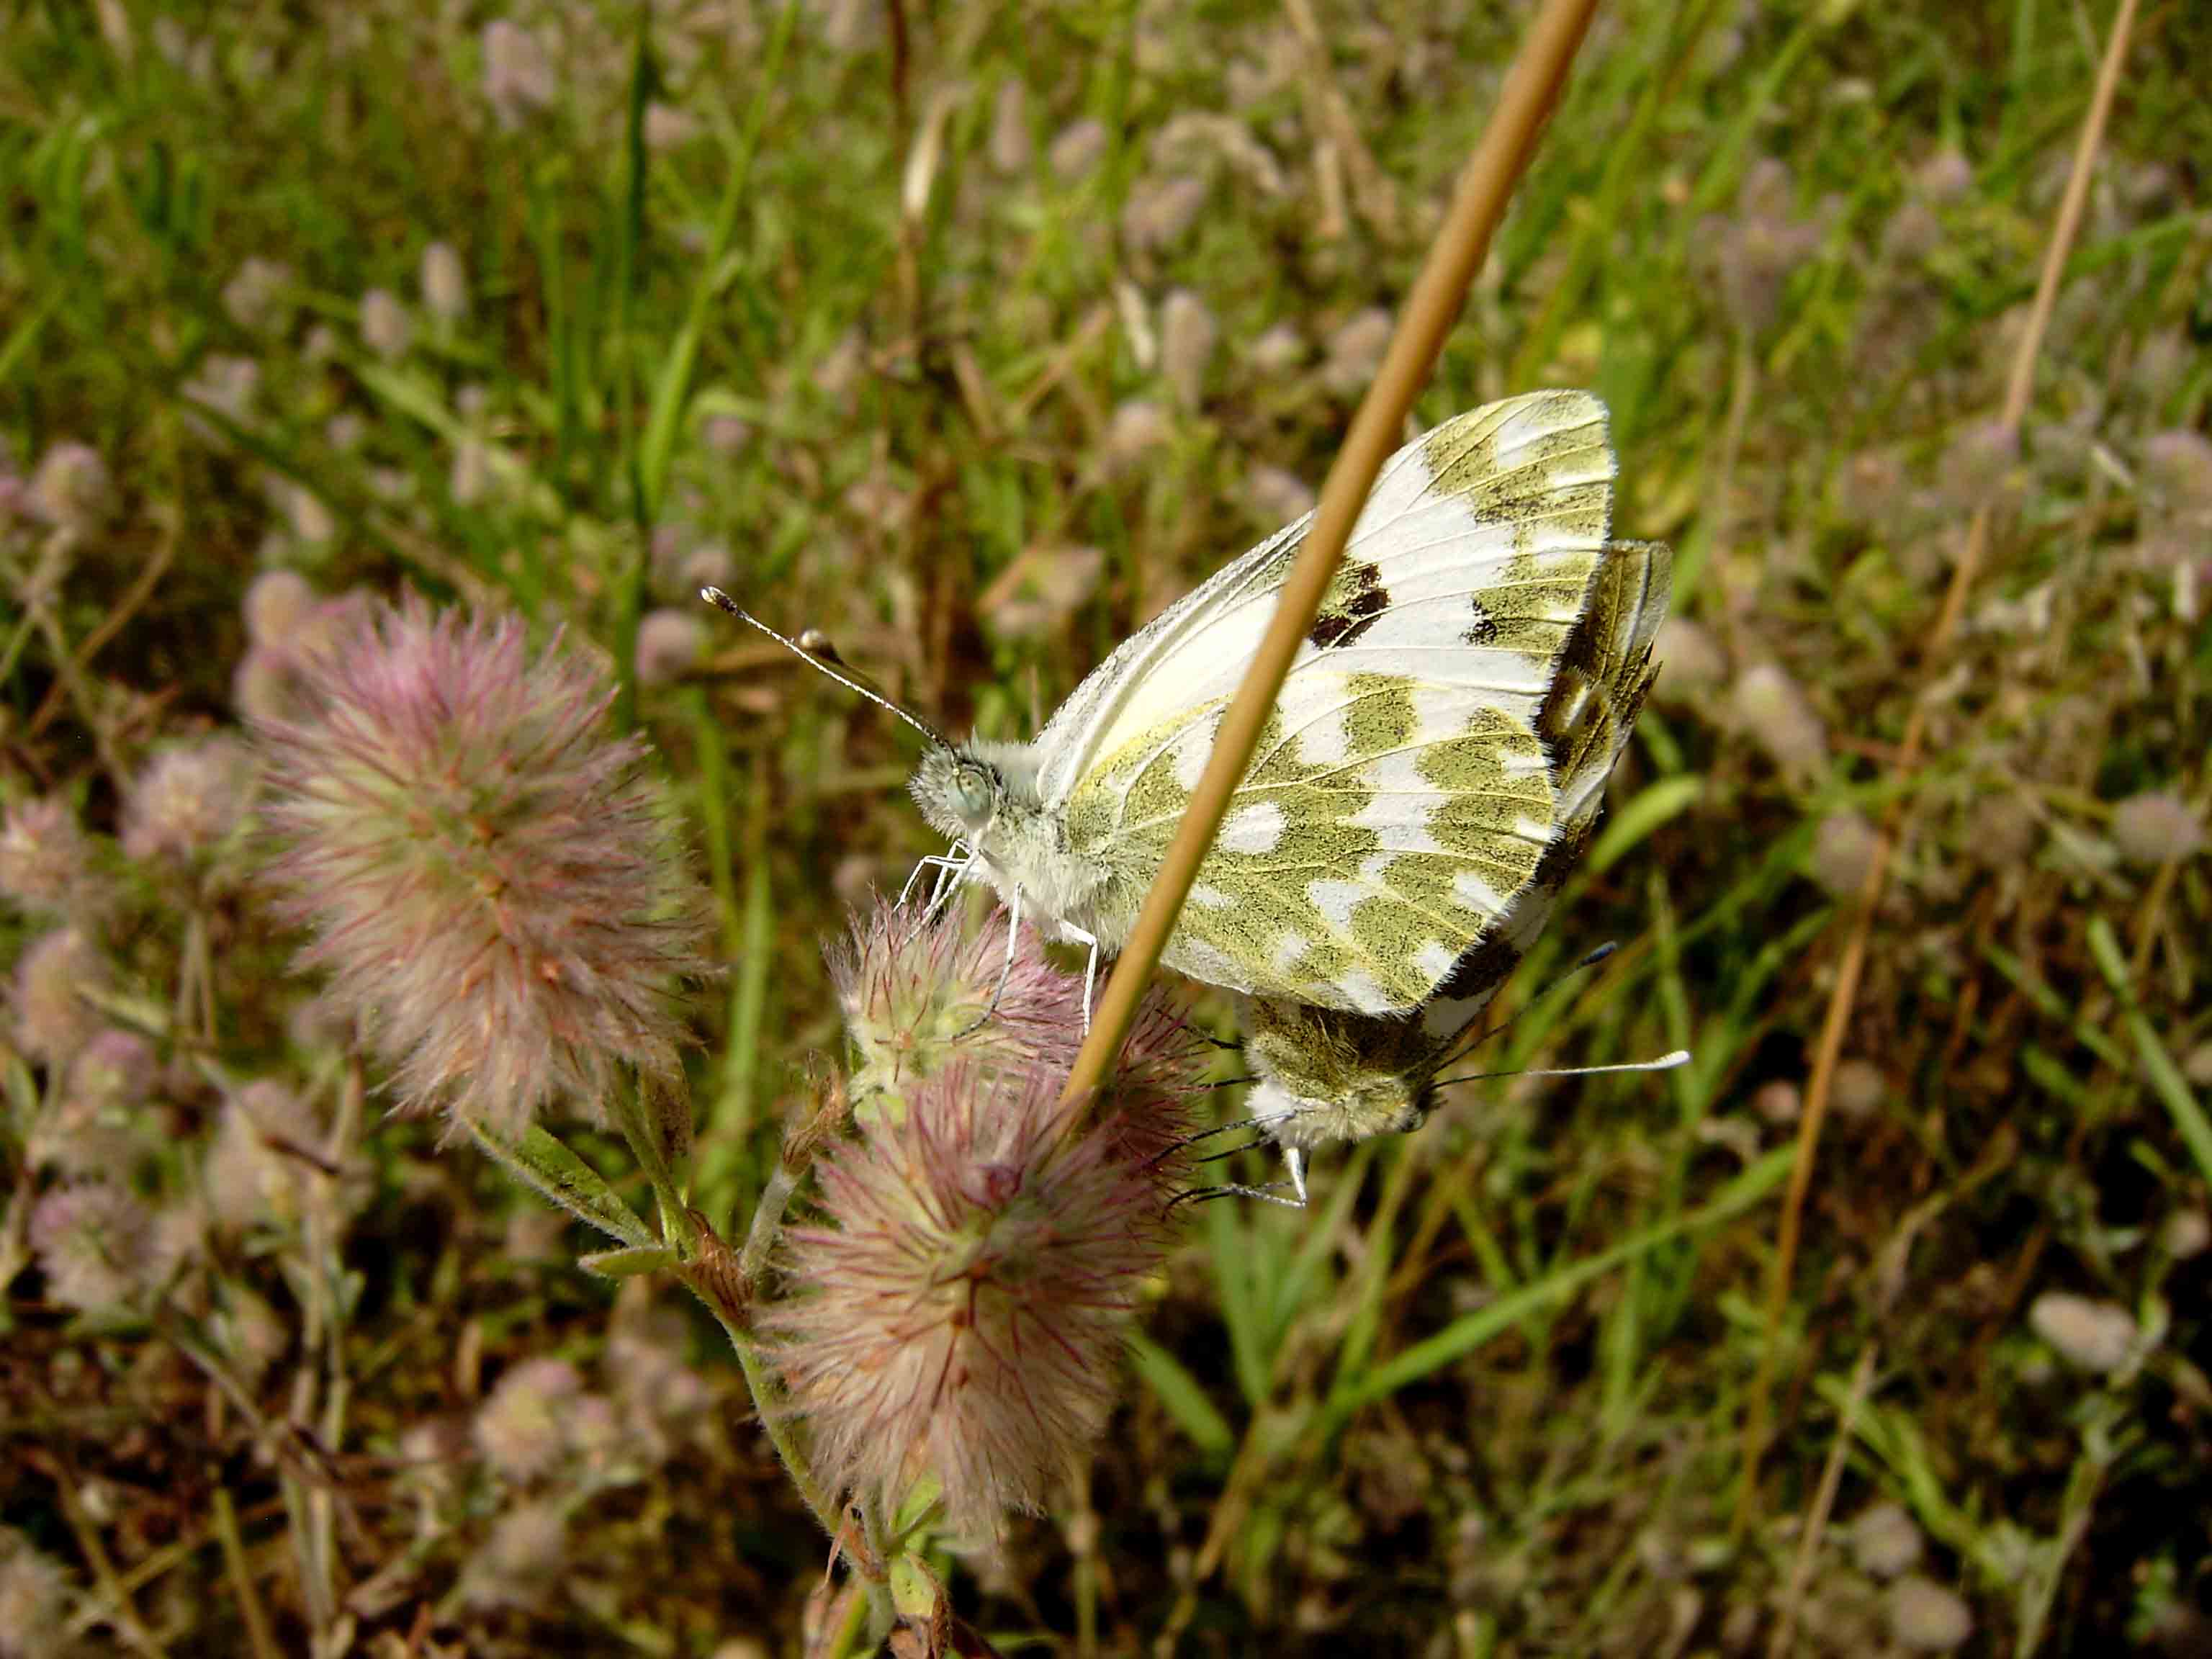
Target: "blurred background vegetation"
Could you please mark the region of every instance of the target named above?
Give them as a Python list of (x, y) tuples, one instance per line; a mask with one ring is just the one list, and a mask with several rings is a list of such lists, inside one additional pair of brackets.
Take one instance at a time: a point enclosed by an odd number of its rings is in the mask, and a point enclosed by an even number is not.
[[(726, 975), (696, 997), (702, 1208), (720, 1219), (750, 1196), (811, 1061), (840, 1040), (819, 951), (851, 904), (933, 848), (903, 795), (907, 734), (696, 603), (702, 580), (839, 649), (942, 722), (1024, 737), (1116, 639), (1310, 501), (1526, 18), (1470, 0), (991, 6), (977, 0), (183, 5), (21, 0), (0, 16), (0, 784), (10, 809), (64, 799), (126, 897), (94, 960), (61, 962), (31, 905), (0, 910), (10, 982), (0, 1455), (0, 1652), (794, 1653), (827, 1548), (784, 1486), (715, 1333), (672, 1293), (577, 1275), (559, 1227), (425, 1122), (383, 1119), (251, 888), (251, 764), (222, 774), (218, 845), (182, 885), (118, 835), (158, 756), (283, 704), (288, 632), (401, 586), (520, 613), (603, 649), (715, 893)], [(1006, 1650), (1449, 1653), (1761, 1653), (1786, 1618), (1799, 1652), (2204, 1650), (2212, 1644), (2207, 969), (2212, 251), (2212, 11), (2155, 3), (2141, 16), (2019, 443), (1996, 418), (2106, 28), (2106, 4), (1681, 4), (1604, 7), (1420, 415), (1544, 385), (1592, 386), (1613, 409), (1623, 532), (1679, 548), (1665, 670), (1587, 871), (1510, 1004), (1607, 937), (1626, 948), (1493, 1048), (1502, 1066), (1696, 1054), (1668, 1078), (1479, 1085), (1413, 1138), (1323, 1160), (1313, 1211), (1204, 1205), (1161, 1283), (1114, 1431), (1060, 1505), (956, 1577), (957, 1603)], [(195, 1263), (159, 1305), (100, 1310), (36, 1250), (28, 1217), (96, 1144)], [(1881, 816), (1901, 802), (1906, 837), (1871, 933), (1784, 1320), (1761, 1311), (1813, 1045)], [(62, 1086), (49, 998), (59, 974), (155, 1067), (95, 1141), (40, 1152), (26, 1127)], [(226, 1091), (257, 1082), (307, 1114), (366, 1110), (359, 1157), (306, 1206), (223, 1126)], [(1919, 660), (1973, 508), (1996, 502), (1989, 556), (1946, 660)], [(1776, 1343), (1771, 1438), (1748, 1493), (1741, 1429), (1765, 1343)], [(253, 608), (272, 570), (301, 576), (331, 606)], [(1924, 697), (1929, 758), (1895, 776), (1898, 735)]]

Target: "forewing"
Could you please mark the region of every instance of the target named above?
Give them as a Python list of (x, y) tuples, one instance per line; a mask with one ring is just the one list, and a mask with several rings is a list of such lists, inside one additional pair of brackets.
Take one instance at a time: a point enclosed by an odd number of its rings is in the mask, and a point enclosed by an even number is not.
[[(1165, 956), (1170, 965), (1203, 979), (1259, 994), (1375, 1013), (1409, 1010), (1425, 1000), (1531, 876), (1555, 830), (1554, 791), (1535, 721), (1569, 632), (1582, 612), (1609, 526), (1612, 460), (1601, 406), (1585, 392), (1544, 392), (1493, 404), (1448, 422), (1393, 458), (1377, 483)], [(1054, 799), (1052, 768), (1080, 750), (1063, 805), (1072, 852), (1150, 870), (1163, 854), (1308, 526), (1303, 520), (1210, 581), (1116, 653), (1047, 730), (1046, 798)]]
[[(1335, 672), (1407, 671), (1406, 653), (1420, 654), (1424, 676), (1518, 705), (1523, 720), (1531, 720), (1609, 525), (1613, 464), (1602, 404), (1585, 391), (1545, 391), (1504, 400), (1457, 416), (1396, 453), (1384, 466), (1351, 536), (1336, 583), (1291, 674), (1325, 660)], [(1245, 672), (1311, 523), (1310, 513), (1233, 562), (1125, 641), (1066, 700), (1040, 735), (1042, 796), (1051, 804), (1065, 801), (1095, 767), (1135, 738), (1231, 695)]]

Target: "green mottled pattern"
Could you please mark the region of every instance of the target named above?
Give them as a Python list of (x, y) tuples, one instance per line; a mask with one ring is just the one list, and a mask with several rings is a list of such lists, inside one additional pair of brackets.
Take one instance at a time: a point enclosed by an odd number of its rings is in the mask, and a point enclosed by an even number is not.
[[(1265, 726), (1255, 761), (1233, 801), (1229, 825), (1253, 809), (1279, 813), (1279, 828), (1265, 850), (1238, 850), (1232, 833), (1210, 852), (1165, 957), (1171, 967), (1243, 989), (1332, 1006), (1359, 1006), (1345, 987), (1363, 978), (1386, 1006), (1413, 1007), (1434, 989), (1437, 950), (1449, 963), (1496, 918), (1454, 890), (1462, 872), (1473, 872), (1496, 895), (1511, 895), (1533, 875), (1543, 847), (1522, 828), (1550, 825), (1553, 795), (1536, 736), (1498, 710), (1462, 701), (1455, 731), (1421, 733), (1415, 714), (1416, 683), (1401, 676), (1304, 676), (1293, 719), (1340, 722), (1342, 759), (1313, 761), (1279, 707)], [(1087, 775), (1065, 807), (1070, 852), (1127, 872), (1138, 891), (1163, 857), (1189, 797), (1176, 773), (1196, 775), (1186, 745), (1209, 744), (1222, 702), (1194, 709), (1128, 742)], [(1412, 783), (1431, 796), (1415, 846), (1397, 825), (1365, 823), (1384, 786), (1376, 763), (1389, 757), (1410, 757)], [(1366, 891), (1325, 910), (1316, 884), (1350, 884)]]

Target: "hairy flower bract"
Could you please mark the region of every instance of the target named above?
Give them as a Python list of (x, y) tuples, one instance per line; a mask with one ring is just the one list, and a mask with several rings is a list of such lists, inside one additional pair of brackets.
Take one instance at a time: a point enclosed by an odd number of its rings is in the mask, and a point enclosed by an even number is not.
[(362, 1021), (408, 1107), (442, 1106), (510, 1133), (561, 1099), (595, 1108), (622, 1066), (673, 1076), (684, 1034), (666, 995), (673, 977), (698, 970), (702, 905), (654, 811), (641, 741), (612, 739), (602, 729), (611, 694), (605, 672), (558, 638), (533, 661), (519, 619), (432, 611), (412, 598), (380, 611), (356, 638), (307, 662), (311, 714), (258, 724), (271, 763), (270, 823), (286, 847), (268, 872), (283, 915), (314, 934), (299, 962), (330, 972), (332, 1003)]

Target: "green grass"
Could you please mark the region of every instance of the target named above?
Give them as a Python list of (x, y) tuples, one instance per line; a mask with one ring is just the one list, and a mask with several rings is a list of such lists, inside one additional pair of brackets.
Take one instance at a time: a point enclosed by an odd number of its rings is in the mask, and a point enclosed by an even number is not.
[[(1907, 1505), (1928, 1540), (1922, 1570), (1972, 1607), (1972, 1652), (2204, 1629), (2206, 1256), (2168, 1249), (2174, 1218), (2203, 1215), (2211, 887), (2201, 857), (2160, 874), (2113, 851), (2111, 805), (2152, 787), (2194, 802), (2201, 819), (2212, 640), (2159, 540), (2172, 525), (2202, 581), (2212, 500), (2168, 501), (2145, 468), (2148, 440), (2203, 431), (2212, 400), (2211, 31), (2187, 6), (2146, 16), (2038, 380), (2024, 459), (1937, 693), (1930, 761), (1900, 781), (1887, 768), (1970, 503), (1946, 452), (1996, 408), (2108, 15), (2026, 1), (1964, 8), (1606, 9), (1419, 413), (1547, 384), (1588, 385), (1609, 399), (1621, 462), (1620, 529), (1681, 550), (1679, 606), (1729, 665), (1650, 710), (1575, 894), (1508, 997), (1498, 1067), (1643, 1058), (1680, 1045), (1694, 1062), (1668, 1077), (1468, 1087), (1415, 1138), (1322, 1157), (1311, 1209), (1200, 1206), (1157, 1299), (1092, 1471), (1097, 1565), (1071, 1565), (1074, 1510), (1021, 1522), (989, 1574), (956, 1570), (962, 1615), (1010, 1650), (1348, 1650), (1530, 1654), (1761, 1647), (1866, 1344), (1881, 1363), (1846, 1437), (1837, 1530), (1885, 1498)], [(2, 531), (0, 784), (9, 801), (58, 790), (112, 827), (129, 772), (160, 734), (228, 726), (241, 597), (259, 571), (477, 600), (584, 635), (623, 674), (619, 715), (665, 757), (672, 809), (710, 880), (727, 977), (696, 996), (701, 1151), (692, 1199), (719, 1224), (763, 1182), (811, 1056), (836, 1052), (820, 942), (933, 848), (900, 787), (910, 734), (708, 618), (709, 655), (679, 684), (640, 685), (639, 625), (655, 608), (690, 606), (701, 550), (764, 617), (823, 629), (848, 659), (945, 724), (1019, 736), (1138, 622), (1274, 526), (1248, 486), (1256, 467), (1319, 482), (1357, 387), (1325, 369), (1334, 331), (1363, 307), (1394, 303), (1422, 251), (1366, 225), (1328, 240), (1310, 125), (1318, 90), (1274, 8), (909, 9), (905, 87), (873, 7), (544, 7), (559, 90), (513, 131), (481, 90), (486, 13), (382, 0), (356, 18), (196, 7), (171, 24), (143, 2), (15, 7), (0, 19), (0, 437), (19, 472), (65, 439), (91, 445), (114, 476), (119, 511), (64, 569), (39, 574), (40, 538)], [(361, 1629), (404, 1634), (417, 1605), (446, 1607), (471, 1652), (582, 1644), (687, 1655), (738, 1635), (793, 1652), (821, 1544), (740, 1402), (726, 1348), (693, 1328), (688, 1354), (725, 1407), (684, 1455), (575, 1505), (569, 1585), (528, 1607), (453, 1609), (495, 1504), (433, 1538), (394, 1499), (402, 1437), (459, 1420), (507, 1361), (559, 1348), (596, 1356), (607, 1295), (508, 1247), (524, 1202), (430, 1130), (375, 1120), (367, 1142), (378, 1199), (343, 1252), (343, 1443), (322, 1448), (352, 1509), (329, 1584), (302, 1577), (283, 1517), (313, 1484), (284, 1483), (151, 1329), (99, 1330), (55, 1317), (16, 1279), (0, 1518), (69, 1563), (81, 1586), (127, 1579), (166, 1651), (238, 1651), (226, 1540), (203, 1517), (233, 1515), (263, 1601), (284, 1640), (381, 1569), (402, 1592)], [(1879, 917), (1846, 1054), (1872, 1062), (1880, 1097), (1830, 1121), (1784, 1328), (1758, 1522), (1732, 1536), (1747, 1395), (1791, 1123), (1847, 915), (1814, 870), (1815, 827), (1902, 798), (1911, 839)], [(1411, 227), (1439, 198), (1488, 111), (1516, 20), (1484, 9), (1324, 10), (1334, 81)], [(273, 945), (218, 961), (220, 1048), (241, 1076), (283, 1065), (295, 988)], [(2131, 1310), (2163, 1338), (2110, 1376), (2073, 1371), (2031, 1333), (2040, 1293), (2077, 1291)], [(1826, 762), (1791, 775), (1730, 698), (1733, 675), (1771, 661), (1803, 689), (1829, 737)], [(1836, 1536), (1821, 1547), (1800, 1652), (1869, 1651), (1883, 1595)], [(1018, 556), (1095, 548), (1097, 590), (1035, 633), (979, 606)], [(1153, 353), (1162, 297), (1200, 295), (1219, 328), (1194, 409), (1179, 408)], [(1191, 172), (1205, 209), (1163, 246), (1135, 246), (1123, 218), (1151, 185)], [(457, 247), (471, 282), (467, 311), (434, 324), (417, 291), (422, 249)], [(126, 945), (132, 991), (167, 1007), (182, 959), (151, 924)], [(283, 262), (282, 316), (233, 317), (224, 285), (249, 255)], [(359, 337), (360, 296), (398, 293), (415, 314), (409, 350), (389, 362)], [(143, 603), (70, 684), (167, 523), (179, 551)], [(645, 1183), (566, 1172), (628, 1244)], [(248, 403), (215, 408), (202, 379), (211, 356), (251, 358)], [(1063, 177), (1051, 142), (1083, 118), (1103, 122), (1094, 164)], [(911, 145), (934, 100), (951, 99), (933, 172), (910, 182)], [(1164, 411), (1158, 446), (1116, 453), (1119, 408)], [(993, 160), (1000, 88), (1024, 88), (1011, 168)], [(1594, 944), (1625, 948), (1577, 990), (1536, 994)], [(1764, 160), (1787, 169), (1779, 218), (1742, 210)], [(328, 508), (315, 542), (288, 527), (280, 484)], [(1254, 343), (1279, 325), (1304, 351), (1255, 366)], [(1794, 224), (1814, 227), (1785, 269), (1760, 258)], [(1954, 146), (1969, 164), (1931, 194), (1931, 157)], [(235, 1265), (289, 1310), (272, 1263)]]

